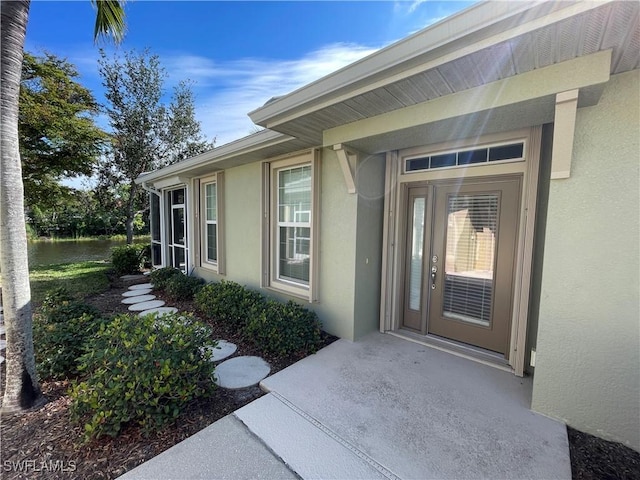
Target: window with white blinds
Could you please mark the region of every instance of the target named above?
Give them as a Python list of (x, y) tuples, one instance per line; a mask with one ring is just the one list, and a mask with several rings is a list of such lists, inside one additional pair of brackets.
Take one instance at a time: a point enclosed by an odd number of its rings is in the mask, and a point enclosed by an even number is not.
[(444, 298), (443, 316), (485, 326), (490, 326), (494, 278), (499, 200), (498, 194), (466, 194), (462, 195), (450, 195), (448, 199), (446, 245)]

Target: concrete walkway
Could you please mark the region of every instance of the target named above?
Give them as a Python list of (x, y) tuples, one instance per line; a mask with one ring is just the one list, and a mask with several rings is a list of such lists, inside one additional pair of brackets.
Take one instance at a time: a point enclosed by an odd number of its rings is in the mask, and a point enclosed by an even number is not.
[[(265, 476), (285, 479), (290, 471), (305, 479), (399, 478), (408, 479), (481, 479), (571, 479), (567, 434), (564, 425), (530, 411), (531, 380), (518, 378), (505, 372), (388, 335), (375, 333), (355, 343), (342, 340), (262, 381), (261, 386), (269, 393), (235, 412), (231, 420), (227, 417), (127, 474), (122, 478), (259, 478), (256, 472), (272, 472), (274, 458), (286, 471)], [(214, 464), (226, 464), (219, 472), (205, 467)], [(237, 442), (247, 445), (246, 449), (233, 449)], [(167, 470), (168, 461), (179, 470)]]

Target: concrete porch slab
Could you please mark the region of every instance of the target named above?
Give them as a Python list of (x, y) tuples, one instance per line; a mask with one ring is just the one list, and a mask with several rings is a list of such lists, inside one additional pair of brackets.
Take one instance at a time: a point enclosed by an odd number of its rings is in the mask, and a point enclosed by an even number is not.
[(271, 392), (238, 410), (233, 414), (244, 423), (258, 437), (303, 479), (348, 479), (353, 480), (396, 479), (374, 460), (363, 455), (328, 429), (324, 429), (313, 419), (303, 414)]
[(147, 462), (118, 478), (125, 480), (144, 479), (272, 479), (293, 480), (299, 478), (286, 467), (259, 439), (249, 432), (245, 426), (232, 415), (225, 417)]
[[(355, 342), (340, 340), (317, 353), (262, 381), (261, 386), (279, 396), (398, 477), (427, 479), (494, 478), (571, 479), (571, 473), (566, 429), (564, 425), (529, 410), (532, 380), (515, 377), (509, 373), (392, 336), (375, 333)], [(252, 432), (261, 432), (275, 421), (267, 415), (242, 416), (240, 409), (238, 415)], [(265, 434), (259, 435), (278, 456), (287, 459), (289, 448)], [(342, 477), (349, 478), (351, 472), (345, 471)], [(283, 415), (282, 422), (290, 421)]]

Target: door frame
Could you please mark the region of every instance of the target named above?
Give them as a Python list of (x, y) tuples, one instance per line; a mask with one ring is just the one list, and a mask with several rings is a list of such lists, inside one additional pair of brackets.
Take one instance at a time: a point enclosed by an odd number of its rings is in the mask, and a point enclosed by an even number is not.
[[(507, 369), (519, 376), (524, 375), (528, 309), (530, 290), (537, 191), (542, 127), (537, 127), (432, 145), (388, 152), (386, 160), (383, 247), (381, 290), (380, 331), (395, 334), (403, 334), (399, 330), (403, 305), (403, 289), (404, 275), (402, 247), (407, 226), (407, 190), (409, 185), (446, 179), (522, 174), (523, 178), (516, 252), (515, 281), (508, 353), (504, 359), (482, 354), (472, 347), (466, 348), (453, 342), (434, 341), (428, 336), (407, 336), (412, 340), (449, 351), (458, 355)], [(463, 150), (467, 148), (519, 141), (524, 141), (523, 160), (413, 172), (404, 172), (403, 163), (408, 158), (445, 151)]]
[[(166, 226), (164, 233), (166, 241), (166, 265), (180, 269), (180, 266), (174, 265), (175, 259), (175, 248), (182, 248), (184, 251), (185, 274), (189, 274), (190, 250), (190, 238), (191, 234), (189, 226), (188, 215), (188, 207), (189, 203), (188, 192), (188, 188), (186, 184), (182, 184), (163, 190), (164, 197), (165, 221)], [(174, 223), (173, 210), (180, 208), (183, 210), (184, 218), (184, 230), (185, 240), (184, 245), (176, 244), (171, 240), (174, 232)], [(184, 190), (184, 204), (173, 204), (172, 195), (175, 190)]]

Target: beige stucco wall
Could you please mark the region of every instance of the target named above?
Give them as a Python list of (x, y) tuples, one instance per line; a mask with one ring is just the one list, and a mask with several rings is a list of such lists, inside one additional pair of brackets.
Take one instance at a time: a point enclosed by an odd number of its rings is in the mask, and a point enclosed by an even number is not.
[(313, 306), (324, 325), (325, 330), (342, 338), (354, 340), (354, 293), (355, 264), (354, 260), (356, 248), (357, 197), (347, 193), (346, 185), (335, 152), (330, 149), (322, 149), (322, 161), (320, 223), (320, 264), (319, 268), (320, 284), (318, 295), (319, 302)]
[[(282, 300), (293, 299), (316, 311), (326, 331), (341, 338), (354, 339), (355, 261), (358, 197), (347, 193), (346, 185), (334, 151), (326, 149), (322, 152), (321, 169), (321, 178), (319, 240), (319, 277), (318, 302), (313, 304), (270, 290), (262, 290), (266, 295)], [(262, 165), (258, 162), (225, 170), (225, 196), (224, 200), (225, 220), (224, 230), (225, 242), (226, 274), (221, 276), (203, 268), (196, 268), (195, 273), (209, 281), (217, 281), (224, 278), (259, 290), (261, 275), (261, 213)]]
[(358, 202), (356, 242), (355, 271), (354, 335), (356, 339), (372, 331), (379, 329), (379, 314), (380, 300), (383, 226), (385, 155), (361, 155), (358, 160), (356, 171), (356, 179)]
[(255, 288), (260, 288), (261, 217), (260, 212), (262, 182), (261, 178), (262, 172), (260, 163), (253, 163), (230, 169), (225, 171), (225, 194), (224, 203), (225, 223), (224, 227), (226, 271), (227, 276), (218, 276), (203, 268), (196, 268), (196, 274), (210, 281), (226, 278), (247, 286)]
[(598, 105), (578, 110), (571, 175), (568, 179), (550, 181), (535, 371), (532, 408), (547, 415), (564, 420), (570, 425), (587, 432), (620, 441), (640, 451), (640, 252), (640, 183), (640, 71), (635, 71), (613, 77), (607, 85)]

